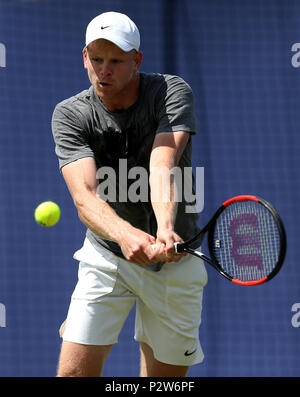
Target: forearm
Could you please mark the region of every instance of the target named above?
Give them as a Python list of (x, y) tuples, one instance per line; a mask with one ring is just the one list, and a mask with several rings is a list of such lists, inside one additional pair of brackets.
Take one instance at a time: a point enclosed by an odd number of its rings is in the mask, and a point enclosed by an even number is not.
[(174, 242), (182, 242), (181, 238), (176, 233), (174, 229), (177, 212), (176, 188), (174, 178), (163, 178), (159, 172), (151, 172), (149, 181), (151, 190), (151, 196), (152, 206), (157, 222), (157, 227), (156, 242), (161, 243), (165, 246), (164, 253), (164, 260), (170, 262), (174, 261), (176, 262), (180, 260), (181, 256), (174, 254)]
[(150, 160), (150, 174), (149, 181), (151, 192), (151, 199), (152, 205), (156, 218), (159, 229), (170, 230), (174, 230), (178, 204), (179, 196), (177, 189), (180, 188), (180, 183), (177, 187), (177, 183), (181, 182), (181, 171), (178, 167), (179, 161), (189, 138), (189, 134), (182, 131), (171, 133), (161, 133), (157, 135), (154, 142)]
[(178, 202), (180, 198), (179, 192), (181, 180), (181, 171), (178, 167), (179, 161), (189, 138), (189, 134), (183, 131), (178, 131), (173, 133), (161, 133), (156, 136), (153, 146), (150, 159), (150, 174), (149, 181), (151, 192), (151, 200), (152, 206), (157, 222), (157, 227), (156, 242), (165, 245), (164, 253), (168, 261), (177, 261), (186, 254), (179, 255), (174, 253), (174, 242), (182, 242), (181, 237), (175, 232), (175, 224), (177, 213)]
[(97, 235), (104, 239), (119, 242), (128, 231), (130, 224), (118, 216), (115, 211), (111, 208), (109, 204), (99, 198), (94, 192), (88, 190), (74, 198), (74, 202), (77, 209), (79, 218), (87, 227)]
[(151, 245), (155, 243), (155, 237), (135, 227), (128, 222), (118, 216), (111, 206), (100, 198), (97, 194), (98, 183), (96, 177), (96, 165), (93, 158), (88, 157), (70, 163), (62, 168), (62, 172), (78, 212), (79, 219), (92, 231), (97, 235), (104, 239), (116, 242), (120, 247), (126, 259), (135, 263), (143, 265), (147, 265), (158, 261), (156, 256), (160, 255), (162, 249), (153, 250)]
[(158, 228), (158, 230), (173, 230), (176, 218), (177, 210), (177, 204), (175, 190), (176, 189), (174, 179), (167, 175), (168, 168), (164, 166), (165, 172), (159, 172), (159, 170), (153, 170), (150, 174), (149, 182), (151, 191), (151, 199), (152, 207), (156, 217)]
[(129, 261), (142, 265), (147, 265), (158, 261), (162, 252), (162, 248), (158, 247), (158, 249), (154, 251), (151, 247), (155, 242), (155, 238), (152, 236), (136, 228), (126, 221), (119, 217), (111, 207), (92, 192), (87, 192), (74, 200), (78, 213), (79, 219), (91, 230), (96, 234), (104, 239), (114, 241), (118, 243), (124, 255)]

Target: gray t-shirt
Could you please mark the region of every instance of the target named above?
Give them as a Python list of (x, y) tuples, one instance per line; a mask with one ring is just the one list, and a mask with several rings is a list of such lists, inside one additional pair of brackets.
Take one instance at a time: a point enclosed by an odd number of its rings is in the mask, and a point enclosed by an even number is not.
[[(149, 196), (149, 187), (147, 200), (133, 202), (127, 193), (132, 183), (137, 183), (136, 179), (127, 178), (124, 182), (124, 164), (127, 168), (127, 172), (134, 167), (142, 167), (149, 174), (149, 163), (152, 147), (156, 134), (163, 132), (186, 131), (192, 135), (196, 133), (196, 124), (194, 112), (194, 100), (191, 88), (181, 77), (168, 75), (140, 73), (140, 87), (138, 100), (129, 108), (122, 111), (112, 112), (104, 106), (92, 87), (74, 96), (59, 103), (55, 108), (52, 119), (52, 131), (56, 146), (55, 150), (58, 157), (60, 170), (64, 165), (85, 157), (93, 157), (99, 171), (105, 167), (113, 172), (116, 177), (114, 195), (107, 194), (106, 200), (120, 217), (129, 222), (134, 226), (156, 237), (157, 224)], [(178, 206), (175, 228), (175, 232), (185, 240), (194, 236), (198, 231), (198, 213), (186, 213), (185, 195), (181, 194)], [(87, 237), (96, 248), (98, 244), (114, 252), (117, 256), (124, 257), (117, 243), (103, 239), (87, 228)], [(178, 165), (181, 171), (184, 179), (184, 167), (191, 167), (191, 140), (190, 138)], [(185, 186), (183, 179), (181, 185)]]

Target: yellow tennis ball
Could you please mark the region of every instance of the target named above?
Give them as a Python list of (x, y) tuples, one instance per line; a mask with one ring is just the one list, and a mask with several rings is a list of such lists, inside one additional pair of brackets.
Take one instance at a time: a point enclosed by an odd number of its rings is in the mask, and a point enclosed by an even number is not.
[(51, 201), (45, 201), (40, 204), (36, 207), (34, 215), (36, 222), (43, 226), (48, 227), (54, 226), (59, 220), (60, 218), (61, 212), (59, 206), (55, 203)]

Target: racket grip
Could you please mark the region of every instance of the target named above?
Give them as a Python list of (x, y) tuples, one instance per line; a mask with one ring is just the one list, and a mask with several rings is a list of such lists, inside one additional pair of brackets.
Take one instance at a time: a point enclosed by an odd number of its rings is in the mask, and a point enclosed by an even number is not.
[(179, 252), (184, 252), (184, 244), (177, 242), (175, 242), (174, 245), (174, 249), (176, 254), (181, 253)]
[[(184, 245), (182, 243), (176, 242), (174, 244), (174, 250), (176, 254), (181, 253), (179, 252), (184, 252)], [(153, 250), (157, 248), (157, 244), (152, 244), (151, 247)]]

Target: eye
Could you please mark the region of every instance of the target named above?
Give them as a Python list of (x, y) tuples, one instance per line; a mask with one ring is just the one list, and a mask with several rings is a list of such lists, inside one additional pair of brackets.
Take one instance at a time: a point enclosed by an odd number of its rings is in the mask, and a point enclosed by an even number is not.
[(93, 62), (99, 63), (103, 61), (101, 58), (93, 57), (95, 58), (91, 58)]

